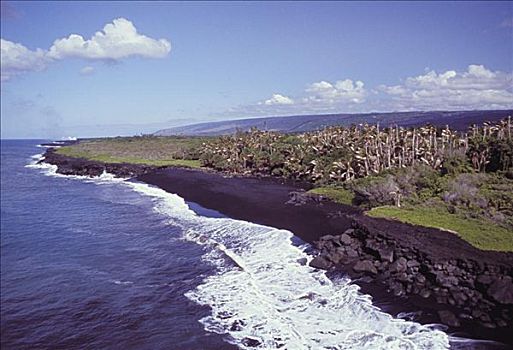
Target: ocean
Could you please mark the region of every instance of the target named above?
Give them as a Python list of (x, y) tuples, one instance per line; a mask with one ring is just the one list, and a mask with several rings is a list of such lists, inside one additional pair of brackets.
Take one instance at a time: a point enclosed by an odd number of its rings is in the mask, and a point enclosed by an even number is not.
[(43, 141), (28, 140), (18, 141), (2, 140), (1, 161), (1, 347), (7, 349), (316, 349), (447, 349), (451, 338), (438, 325), (426, 325), (390, 316), (372, 304), (372, 299), (345, 277), (329, 279), (324, 272), (308, 267), (310, 247), (287, 231), (232, 219), (149, 185), (104, 174), (97, 179), (56, 175), (54, 166), (36, 164), (46, 149), (37, 146)]

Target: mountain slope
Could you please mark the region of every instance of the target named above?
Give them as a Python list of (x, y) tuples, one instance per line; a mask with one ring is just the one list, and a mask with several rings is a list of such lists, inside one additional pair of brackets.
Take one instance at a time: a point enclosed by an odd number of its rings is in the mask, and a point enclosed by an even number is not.
[(492, 110), (490, 111), (451, 111), (414, 112), (380, 113), (354, 114), (308, 115), (280, 117), (270, 117), (202, 123), (160, 130), (153, 134), (159, 136), (182, 135), (190, 136), (195, 135), (215, 135), (230, 134), (238, 130), (246, 131), (253, 127), (265, 130), (271, 130), (285, 132), (302, 132), (320, 129), (328, 126), (339, 125), (346, 125), (365, 123), (379, 123), (385, 127), (391, 125), (410, 126), (423, 125), (428, 123), (438, 126), (449, 125), (452, 129), (464, 130), (472, 123), (480, 124), (484, 121), (495, 121), (513, 114), (513, 110)]

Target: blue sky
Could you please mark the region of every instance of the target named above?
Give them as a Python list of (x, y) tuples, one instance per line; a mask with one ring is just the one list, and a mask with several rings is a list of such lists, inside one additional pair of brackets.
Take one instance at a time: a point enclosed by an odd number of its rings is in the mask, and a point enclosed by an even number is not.
[(150, 2), (2, 2), (1, 38), (2, 44), (1, 118), (3, 138), (16, 138), (113, 135), (155, 131), (162, 127), (206, 121), (260, 116), (410, 110), (513, 108), (513, 2), (226, 2), (210, 3)]

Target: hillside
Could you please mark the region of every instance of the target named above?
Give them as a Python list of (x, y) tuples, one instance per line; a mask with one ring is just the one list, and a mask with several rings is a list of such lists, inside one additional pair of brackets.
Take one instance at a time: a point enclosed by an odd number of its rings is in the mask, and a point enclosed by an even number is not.
[(253, 127), (263, 130), (278, 131), (287, 133), (296, 132), (303, 132), (321, 129), (328, 126), (338, 125), (347, 126), (352, 124), (369, 123), (379, 123), (383, 126), (393, 125), (412, 126), (431, 124), (438, 126), (448, 125), (454, 130), (466, 130), (470, 124), (479, 124), (485, 121), (496, 121), (513, 114), (513, 110), (490, 110), (486, 111), (441, 111), (419, 112), (378, 113), (356, 114), (305, 115), (300, 116), (270, 117), (210, 122), (158, 130), (154, 135), (159, 136), (184, 135), (186, 136), (199, 135), (205, 136), (230, 134), (238, 130), (246, 131)]

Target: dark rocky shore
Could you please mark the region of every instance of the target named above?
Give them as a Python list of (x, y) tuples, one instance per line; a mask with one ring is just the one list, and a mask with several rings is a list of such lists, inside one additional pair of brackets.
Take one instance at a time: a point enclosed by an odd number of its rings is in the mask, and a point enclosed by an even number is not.
[[(44, 155), (45, 158), (43, 162), (59, 166), (57, 172), (64, 175), (74, 175), (95, 177), (100, 175), (105, 171), (114, 174), (119, 177), (127, 178), (136, 177), (154, 170), (158, 168), (155, 167), (143, 165), (121, 163), (119, 164), (109, 164), (77, 158), (72, 158), (56, 153), (54, 148), (49, 148)], [(55, 144), (43, 144), (43, 146), (49, 146), (47, 147), (55, 146)]]
[[(416, 312), (416, 320), (423, 323), (439, 322), (448, 325), (448, 332), (458, 336), (498, 341), (513, 346), (513, 253), (483, 251), (473, 247), (453, 233), (405, 224), (394, 221), (367, 217), (357, 208), (336, 203), (306, 194), (309, 184), (292, 183), (277, 179), (230, 176), (214, 172), (176, 168), (165, 168), (128, 164), (107, 164), (61, 156), (49, 148), (44, 161), (58, 166), (59, 174), (97, 176), (106, 171), (122, 177), (135, 177), (139, 180), (159, 187), (207, 208), (216, 210), (230, 217), (289, 230), (305, 241), (313, 244), (318, 254), (310, 265), (328, 270), (330, 274), (348, 273), (364, 292), (373, 295), (374, 303), (393, 315), (403, 312)], [(497, 345), (487, 344), (478, 348), (502, 348)]]

